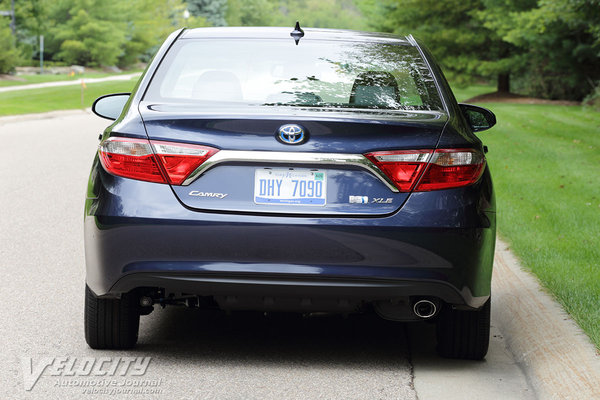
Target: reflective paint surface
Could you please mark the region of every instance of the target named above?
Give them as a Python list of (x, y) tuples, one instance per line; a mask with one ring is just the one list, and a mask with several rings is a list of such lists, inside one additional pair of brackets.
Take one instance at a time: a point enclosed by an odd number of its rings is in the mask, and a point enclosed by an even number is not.
[[(283, 33), (282, 29), (196, 29), (171, 36), (149, 67), (123, 116), (107, 129), (102, 139), (121, 136), (164, 142), (209, 147), (216, 151), (179, 185), (141, 181), (107, 174), (96, 158), (89, 181), (85, 222), (87, 282), (96, 294), (112, 296), (136, 287), (165, 287), (174, 293), (234, 295), (270, 292), (312, 297), (339, 295), (369, 300), (407, 296), (436, 296), (449, 303), (479, 308), (489, 297), (495, 234), (495, 199), (489, 170), (484, 163), (481, 178), (463, 187), (414, 193), (395, 191), (390, 175), (401, 170), (391, 168), (381, 177), (375, 168), (359, 164), (352, 156), (372, 162), (365, 155), (380, 155), (376, 162), (429, 162), (419, 154), (435, 154), (436, 149), (457, 149), (445, 164), (465, 163), (463, 154), (483, 154), (483, 145), (465, 121), (439, 69), (413, 39), (338, 31), (310, 31), (296, 47), (287, 30), (283, 38), (268, 36)], [(280, 127), (300, 126), (305, 136), (295, 145), (283, 143), (278, 136)], [(316, 202), (316, 207), (293, 202), (300, 198)], [(292, 140), (300, 133), (294, 129), (285, 136)], [(411, 159), (402, 159), (401, 154), (413, 154)]]

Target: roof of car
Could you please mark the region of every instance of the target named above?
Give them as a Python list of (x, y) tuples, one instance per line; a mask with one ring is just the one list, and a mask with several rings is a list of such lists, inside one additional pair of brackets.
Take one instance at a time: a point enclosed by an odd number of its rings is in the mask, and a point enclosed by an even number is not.
[[(242, 39), (253, 38), (278, 39), (292, 39), (290, 35), (294, 27), (212, 27), (210, 28), (204, 28), (186, 29), (182, 34), (180, 38), (186, 39), (209, 38), (238, 38)], [(345, 30), (327, 29), (303, 28), (305, 34), (301, 41), (306, 40), (330, 40), (343, 41), (366, 42), (378, 42), (411, 45), (411, 37), (399, 37), (391, 34)]]

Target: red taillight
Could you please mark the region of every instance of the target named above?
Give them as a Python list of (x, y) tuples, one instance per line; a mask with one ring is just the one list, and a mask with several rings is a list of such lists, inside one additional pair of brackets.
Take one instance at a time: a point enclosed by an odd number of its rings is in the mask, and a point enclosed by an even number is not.
[(165, 179), (158, 165), (149, 141), (141, 139), (119, 138), (111, 138), (100, 144), (100, 159), (106, 171), (112, 174), (129, 178), (153, 182), (166, 183)]
[(200, 165), (219, 150), (206, 146), (158, 141), (151, 141), (156, 154), (162, 165), (166, 173), (171, 184), (175, 185), (179, 185)]
[(375, 163), (394, 183), (401, 192), (418, 191), (427, 191), (445, 189), (469, 185), (477, 181), (483, 172), (485, 165), (485, 157), (479, 151), (468, 149), (442, 149), (438, 150), (390, 151), (375, 152), (364, 155)]
[(397, 188), (402, 192), (409, 192), (418, 180), (425, 168), (433, 150), (417, 150), (415, 151), (384, 151), (365, 154), (365, 156), (378, 166), (394, 183)]
[(160, 183), (170, 183), (174, 185), (179, 185), (201, 164), (218, 150), (210, 147), (197, 145), (140, 139), (122, 138), (112, 137), (103, 142), (100, 146), (100, 159), (105, 169), (111, 174), (134, 179)]

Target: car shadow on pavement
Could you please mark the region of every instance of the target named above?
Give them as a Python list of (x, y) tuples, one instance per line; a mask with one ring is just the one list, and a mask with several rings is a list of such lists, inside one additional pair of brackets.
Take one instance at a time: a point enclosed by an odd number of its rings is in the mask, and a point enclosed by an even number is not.
[[(490, 350), (485, 361), (443, 359), (436, 354), (435, 324), (426, 322), (402, 323), (387, 321), (372, 313), (344, 317), (337, 315), (324, 315), (304, 317), (298, 314), (239, 312), (230, 313), (173, 307), (157, 308), (148, 316), (142, 317), (138, 346), (127, 355), (152, 357), (153, 375), (167, 379), (165, 385), (185, 385), (186, 379), (181, 377), (182, 371), (192, 370), (194, 375), (201, 377), (202, 386), (218, 392), (213, 398), (225, 397), (219, 390), (238, 394), (249, 390), (257, 398), (264, 398), (262, 390), (266, 390), (274, 398), (286, 397), (293, 388), (309, 386), (319, 393), (327, 387), (337, 393), (336, 398), (350, 398), (348, 393), (353, 393), (354, 398), (383, 398), (402, 393), (401, 398), (414, 398), (416, 391), (422, 399), (502, 398), (531, 399), (536, 398), (522, 372), (506, 349), (504, 340), (496, 327), (492, 326)], [(239, 381), (231, 380), (231, 376), (240, 376)]]
[(319, 315), (304, 317), (300, 314), (278, 313), (236, 312), (229, 314), (223, 312), (171, 307), (163, 310), (157, 307), (148, 317), (142, 317), (139, 341), (135, 351), (158, 357), (169, 356), (197, 361), (243, 362), (272, 363), (305, 363), (309, 365), (326, 364), (330, 366), (337, 364), (362, 368), (373, 367), (397, 366), (403, 360), (408, 363), (408, 350), (405, 324), (386, 321), (372, 314), (352, 315), (345, 318), (338, 315)]

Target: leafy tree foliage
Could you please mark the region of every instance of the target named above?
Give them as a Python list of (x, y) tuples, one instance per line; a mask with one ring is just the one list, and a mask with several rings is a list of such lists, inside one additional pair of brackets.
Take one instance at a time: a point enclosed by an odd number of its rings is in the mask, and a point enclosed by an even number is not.
[(453, 81), (463, 83), (482, 78), (497, 78), (499, 91), (509, 90), (509, 76), (512, 76), (513, 87), (524, 93), (549, 98), (581, 99), (600, 81), (600, 0), (448, 0), (443, 2), (432, 0), (357, 0), (373, 29), (402, 34), (411, 33), (423, 39), (431, 48)]
[[(497, 79), (499, 90), (515, 89), (520, 92), (548, 98), (582, 99), (588, 93), (600, 93), (600, 0), (327, 0), (95, 0), (16, 0), (17, 37), (11, 36), (8, 17), (0, 19), (0, 71), (10, 71), (18, 61), (20, 54), (38, 57), (38, 35), (45, 35), (45, 59), (87, 65), (129, 65), (140, 59), (147, 60), (166, 36), (180, 26), (194, 27), (211, 25), (274, 26), (292, 26), (297, 19), (303, 27), (365, 29), (402, 34), (413, 33), (430, 47), (454, 83), (466, 83), (480, 79)], [(0, 9), (10, 9), (10, 0), (0, 0)], [(192, 16), (183, 19), (186, 7)]]
[[(126, 66), (140, 60), (148, 60), (165, 37), (176, 28), (184, 26), (193, 27), (213, 25), (271, 26), (280, 25), (292, 27), (296, 20), (300, 20), (303, 26), (360, 29), (366, 28), (362, 15), (352, 0), (146, 0), (21, 0), (16, 3), (17, 27), (17, 43), (22, 52), (32, 58), (39, 57), (39, 36), (44, 34), (45, 42), (44, 58), (49, 61), (90, 66), (115, 65)], [(8, 36), (0, 45), (4, 46), (0, 59), (12, 59), (9, 70), (15, 63), (14, 52), (7, 51), (15, 41)], [(0, 0), (0, 8), (10, 9), (10, 0)], [(187, 7), (190, 16), (184, 20), (184, 12)]]
[(38, 35), (45, 35), (45, 59), (70, 64), (79, 64), (88, 66), (111, 65), (127, 66), (139, 60), (148, 58), (148, 53), (152, 53), (167, 35), (177, 28), (186, 25), (194, 27), (207, 25), (207, 21), (200, 17), (191, 17), (186, 21), (183, 17), (186, 6), (182, 0), (129, 0), (125, 2), (121, 0), (24, 0), (16, 2), (17, 28), (17, 38), (20, 47), (24, 49), (25, 53), (37, 57), (39, 51), (38, 44)]
[(9, 20), (3, 17), (0, 21), (0, 73), (8, 73), (12, 71), (14, 67), (20, 60), (20, 54), (15, 45), (15, 41), (9, 26)]
[(115, 65), (124, 52), (123, 47), (126, 42), (127, 23), (124, 17), (126, 10), (122, 3), (118, 0), (63, 0), (50, 4), (49, 9), (51, 19), (55, 22), (49, 32), (48, 48), (54, 51), (56, 57), (70, 64), (91, 65)]
[[(479, 0), (405, 0), (401, 1), (391, 0), (369, 1), (368, 16), (373, 16), (372, 21), (382, 30), (403, 35), (412, 34), (416, 37), (422, 39), (427, 46), (431, 48), (436, 57), (443, 67), (450, 79), (458, 83), (467, 83), (471, 77), (480, 75), (483, 68), (491, 70), (489, 64), (500, 58), (500, 53), (504, 51), (498, 43), (498, 38), (494, 32), (486, 28), (476, 20), (476, 13), (484, 8)], [(504, 73), (503, 68), (498, 68), (493, 72)]]
[(351, 29), (365, 30), (367, 26), (363, 16), (353, 0), (333, 0), (329, 1), (315, 0), (228, 0), (227, 15), (228, 26), (292, 26), (299, 20), (303, 27)]
[(194, 16), (199, 16), (205, 19), (213, 26), (223, 26), (227, 25), (225, 18), (227, 11), (227, 0), (187, 0), (188, 11)]
[(226, 19), (228, 25), (233, 26), (271, 26), (275, 25), (276, 16), (274, 15), (278, 12), (277, 1), (267, 0), (228, 0)]
[(526, 7), (509, 3), (508, 0), (484, 0), (485, 10), (477, 15), (487, 28), (495, 31), (504, 42), (520, 50), (512, 69), (519, 77), (516, 81), (518, 88), (533, 95), (550, 98), (575, 99), (579, 100), (592, 91), (594, 85), (600, 81), (600, 0), (540, 0)]
[(366, 29), (366, 24), (363, 16), (353, 0), (333, 0), (329, 1), (317, 0), (280, 0), (275, 2), (277, 5), (278, 12), (274, 15), (273, 24), (280, 26), (288, 26), (293, 27), (296, 21), (300, 21), (301, 25), (305, 27), (324, 28), (352, 29), (361, 30)]
[(209, 26), (208, 22), (203, 17), (191, 16), (185, 21), (184, 16), (186, 5), (179, 0), (128, 0), (128, 6), (126, 40), (124, 47), (124, 52), (119, 59), (119, 65), (130, 65), (141, 57), (142, 61), (147, 61), (156, 51), (164, 39), (177, 28), (185, 26), (192, 28), (196, 27)]

